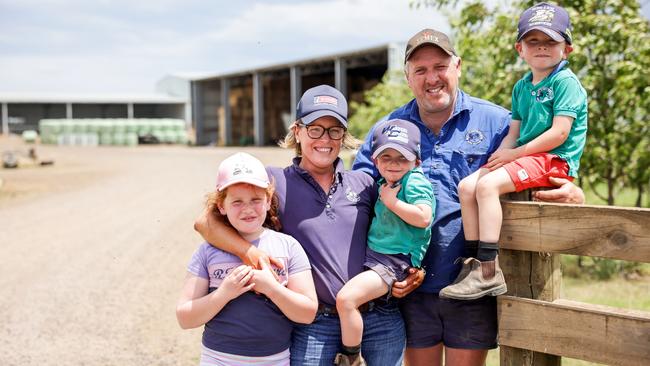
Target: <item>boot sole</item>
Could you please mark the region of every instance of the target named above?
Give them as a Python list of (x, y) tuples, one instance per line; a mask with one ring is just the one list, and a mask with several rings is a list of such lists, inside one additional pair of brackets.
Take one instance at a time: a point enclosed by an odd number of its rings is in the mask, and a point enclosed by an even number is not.
[(504, 284), (492, 289), (480, 292), (475, 294), (463, 295), (455, 295), (445, 294), (441, 291), (438, 297), (459, 300), (473, 300), (478, 299), (487, 295), (492, 296), (497, 296), (505, 294), (507, 292), (507, 288), (506, 284)]

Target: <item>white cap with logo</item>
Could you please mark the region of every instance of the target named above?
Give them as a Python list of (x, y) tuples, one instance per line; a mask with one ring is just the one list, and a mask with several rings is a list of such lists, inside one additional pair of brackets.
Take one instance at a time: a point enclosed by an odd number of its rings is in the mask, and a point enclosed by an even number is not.
[(218, 191), (222, 191), (232, 185), (240, 183), (247, 183), (265, 189), (270, 185), (268, 174), (263, 164), (258, 159), (251, 155), (243, 152), (238, 152), (223, 160), (219, 166), (216, 187)]

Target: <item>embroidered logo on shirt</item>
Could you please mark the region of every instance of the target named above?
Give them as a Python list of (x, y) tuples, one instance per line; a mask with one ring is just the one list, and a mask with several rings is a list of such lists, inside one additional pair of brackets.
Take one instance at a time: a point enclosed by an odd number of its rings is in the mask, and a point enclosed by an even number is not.
[(348, 200), (349, 201), (353, 203), (358, 203), (360, 200), (359, 194), (353, 191), (349, 188), (346, 188), (346, 197)]
[(536, 100), (541, 103), (551, 100), (554, 98), (554, 93), (552, 88), (548, 87), (542, 87), (537, 91), (536, 96)]
[(484, 134), (479, 130), (475, 129), (468, 131), (465, 136), (465, 141), (470, 144), (472, 145), (476, 145), (482, 142), (485, 138)]
[(519, 169), (521, 170), (517, 171), (517, 174), (520, 180), (520, 181), (524, 181), (528, 179), (530, 177), (524, 169)]

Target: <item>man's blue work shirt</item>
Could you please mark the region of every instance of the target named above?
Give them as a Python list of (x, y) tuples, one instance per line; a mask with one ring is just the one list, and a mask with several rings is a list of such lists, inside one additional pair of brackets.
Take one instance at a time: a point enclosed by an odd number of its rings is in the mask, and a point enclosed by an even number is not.
[[(439, 134), (435, 135), (421, 120), (417, 104), (415, 99), (391, 113), (388, 118), (393, 119), (397, 118), (413, 122), (417, 125), (421, 133), (421, 143), (422, 169), (425, 175), (431, 182), (437, 202), (434, 222), (432, 228), (431, 243), (422, 263), (426, 270), (425, 282), (417, 290), (422, 292), (437, 293), (455, 279), (461, 266), (454, 261), (463, 255), (464, 239), (457, 188), (460, 181), (484, 165), (489, 157), (499, 146), (502, 140), (506, 136), (511, 118), (508, 110), (486, 101), (472, 97), (459, 90), (457, 96), (454, 112), (451, 117), (443, 126)], [(352, 168), (364, 171), (377, 179), (379, 174), (371, 158), (373, 132), (375, 125), (368, 134), (364, 143), (357, 154)]]

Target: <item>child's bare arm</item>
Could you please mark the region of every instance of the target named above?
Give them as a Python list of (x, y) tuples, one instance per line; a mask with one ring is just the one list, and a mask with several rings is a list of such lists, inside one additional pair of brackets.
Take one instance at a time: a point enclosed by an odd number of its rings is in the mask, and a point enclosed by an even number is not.
[(520, 135), (520, 127), (521, 121), (517, 120), (512, 120), (510, 124), (509, 130), (507, 135), (502, 141), (498, 149), (511, 149), (517, 147), (517, 140)]
[(566, 116), (555, 116), (553, 120), (552, 127), (528, 143), (516, 148), (500, 148), (491, 155), (485, 167), (491, 170), (494, 170), (520, 157), (526, 156), (538, 153), (547, 152), (562, 144), (567, 138), (571, 128), (573, 118)]
[(225, 305), (231, 300), (252, 289), (253, 285), (248, 284), (253, 274), (251, 267), (242, 265), (233, 270), (224, 280), (218, 289), (208, 294), (209, 280), (188, 273), (182, 291), (176, 310), (177, 319), (181, 328), (186, 329), (195, 328), (205, 324), (222, 310)]
[(574, 118), (567, 116), (554, 116), (551, 128), (528, 143), (517, 148), (519, 156), (525, 156), (537, 153), (548, 152), (559, 146), (567, 140)]
[(380, 189), (380, 198), (386, 207), (407, 223), (415, 227), (424, 228), (428, 227), (432, 219), (432, 210), (431, 206), (424, 204), (410, 204), (400, 200), (396, 196), (401, 186), (392, 187), (384, 183)]

